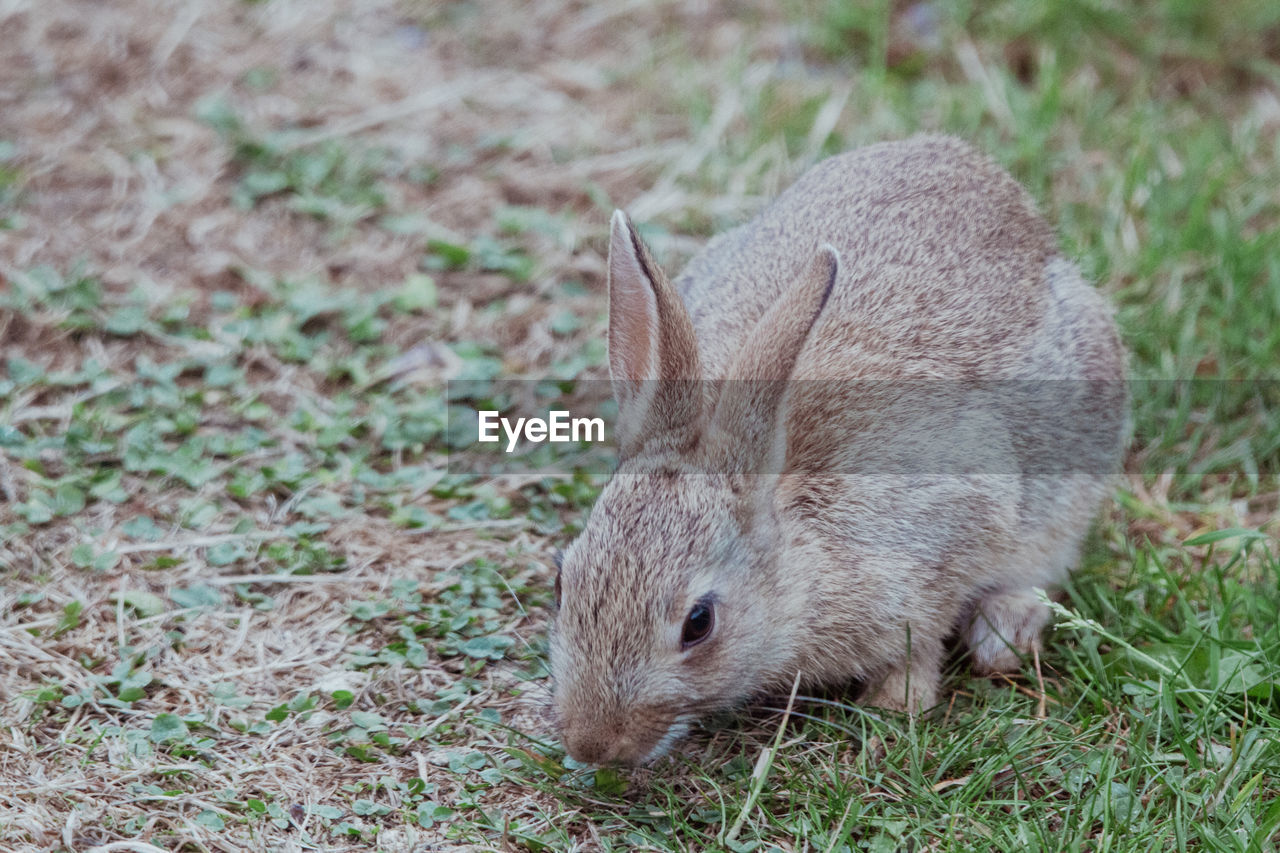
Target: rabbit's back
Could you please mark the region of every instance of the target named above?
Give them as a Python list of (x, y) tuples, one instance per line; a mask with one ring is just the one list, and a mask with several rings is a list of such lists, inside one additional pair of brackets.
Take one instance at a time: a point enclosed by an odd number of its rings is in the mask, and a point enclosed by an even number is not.
[(705, 378), (731, 379), (733, 359), (751, 343), (756, 324), (825, 242), (837, 248), (841, 259), (837, 281), (793, 371), (788, 419), (788, 468), (906, 474), (970, 472), (1054, 475), (1112, 470), (1124, 427), (1123, 351), (1105, 301), (1059, 253), (1055, 235), (1028, 194), (1006, 171), (965, 143), (951, 137), (925, 136), (858, 149), (818, 163), (752, 221), (713, 240), (676, 281), (693, 321)]
[(688, 265), (676, 282), (697, 332), (702, 365), (707, 379), (722, 379), (757, 322), (825, 242), (835, 247), (842, 257), (838, 280), (794, 376), (801, 379), (1001, 376), (1015, 370), (1046, 315), (1052, 296), (1045, 283), (1046, 263), (1058, 253), (1054, 235), (1025, 190), (996, 164), (956, 138), (924, 135), (904, 141), (874, 145), (827, 159), (811, 169), (752, 221), (715, 239)]

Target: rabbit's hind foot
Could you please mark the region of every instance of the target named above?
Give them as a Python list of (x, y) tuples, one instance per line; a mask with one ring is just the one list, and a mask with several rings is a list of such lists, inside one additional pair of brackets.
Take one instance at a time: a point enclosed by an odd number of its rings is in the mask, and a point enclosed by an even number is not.
[(967, 644), (970, 650), (972, 670), (977, 674), (985, 676), (1020, 671), (1023, 657), (1039, 649), (1042, 629), (1049, 619), (1049, 611), (1032, 587), (1018, 590), (1003, 590), (989, 594), (974, 607), (966, 629)]

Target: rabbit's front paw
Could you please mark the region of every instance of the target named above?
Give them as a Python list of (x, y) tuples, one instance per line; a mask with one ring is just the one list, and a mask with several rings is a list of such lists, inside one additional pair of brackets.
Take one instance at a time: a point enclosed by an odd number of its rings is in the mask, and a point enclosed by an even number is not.
[(913, 651), (908, 665), (888, 672), (878, 685), (869, 690), (861, 702), (870, 706), (914, 714), (933, 706), (937, 701), (940, 679), (941, 651), (937, 650), (926, 654)]

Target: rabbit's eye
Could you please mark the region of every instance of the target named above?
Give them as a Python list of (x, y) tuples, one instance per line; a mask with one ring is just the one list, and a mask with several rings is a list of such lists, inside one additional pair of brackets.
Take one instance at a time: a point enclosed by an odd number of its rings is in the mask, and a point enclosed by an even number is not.
[(683, 629), (681, 642), (683, 651), (703, 641), (710, 635), (714, 625), (714, 612), (713, 601), (707, 597), (700, 600), (694, 605), (686, 619)]

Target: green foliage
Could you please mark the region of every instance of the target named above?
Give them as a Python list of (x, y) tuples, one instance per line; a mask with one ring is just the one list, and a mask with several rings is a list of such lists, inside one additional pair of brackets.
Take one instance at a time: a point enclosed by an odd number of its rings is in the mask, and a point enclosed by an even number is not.
[(197, 110), (200, 118), (219, 132), (234, 149), (233, 161), (240, 169), (239, 181), (233, 193), (233, 202), (242, 209), (252, 208), (265, 198), (281, 196), (295, 212), (338, 224), (349, 225), (375, 214), (386, 206), (387, 200), (382, 180), (392, 168), (376, 153), (354, 154), (348, 142), (334, 140), (306, 141), (288, 133), (260, 134), (250, 129), (224, 100), (215, 98), (204, 101)]
[(428, 241), (425, 263), (428, 269), (441, 270), (454, 270), (467, 269), (505, 274), (517, 282), (526, 282), (534, 272), (533, 260), (521, 250), (490, 237), (482, 236), (467, 245), (436, 239)]

